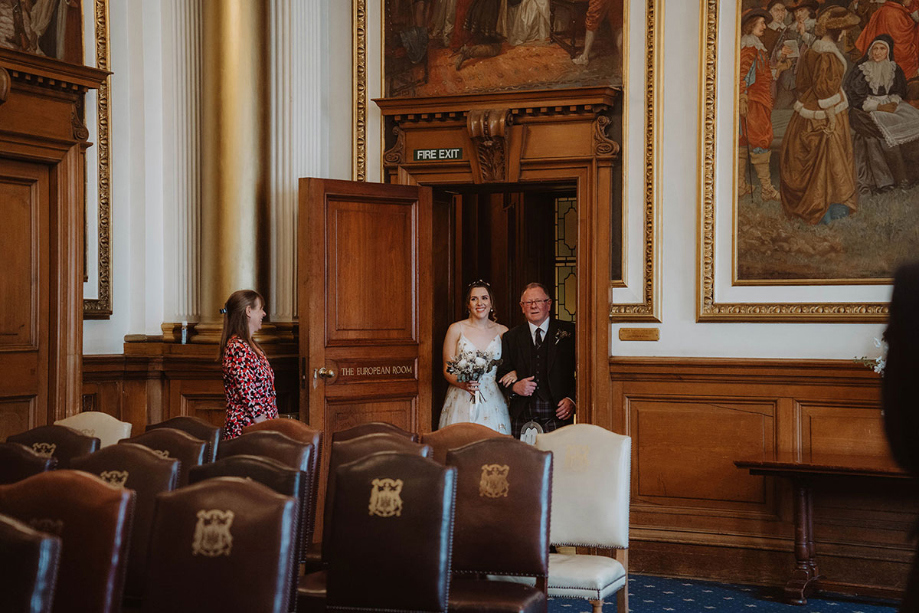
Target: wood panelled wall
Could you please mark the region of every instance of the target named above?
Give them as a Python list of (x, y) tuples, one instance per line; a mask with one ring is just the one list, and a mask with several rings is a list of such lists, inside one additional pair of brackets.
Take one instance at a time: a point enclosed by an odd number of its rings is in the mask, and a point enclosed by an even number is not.
[[(773, 456), (779, 452), (860, 454), (888, 455), (881, 414), (879, 377), (866, 368), (847, 361), (732, 360), (679, 358), (611, 358), (614, 428), (633, 437), (630, 569), (636, 572), (782, 585), (793, 569), (793, 518), (790, 486), (782, 480), (754, 476), (733, 466), (736, 459)], [(815, 485), (815, 529), (819, 569), (828, 579), (851, 586), (902, 589), (914, 548), (907, 537), (919, 509), (919, 499), (912, 484), (866, 479), (847, 479)]]
[[(125, 343), (125, 355), (88, 355), (83, 357), (82, 409), (102, 411), (133, 424), (133, 434), (143, 432), (145, 425), (180, 415), (195, 416), (221, 427), (224, 423), (226, 406), (220, 362), (216, 361), (217, 346), (211, 345), (182, 345), (158, 342)], [(283, 413), (298, 413), (298, 374), (296, 345), (263, 345), (275, 372), (279, 411)]]

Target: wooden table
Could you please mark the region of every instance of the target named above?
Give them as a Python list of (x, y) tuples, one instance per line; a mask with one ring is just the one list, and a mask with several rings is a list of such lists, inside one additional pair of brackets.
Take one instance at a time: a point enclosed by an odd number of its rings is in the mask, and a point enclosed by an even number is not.
[(738, 468), (749, 470), (749, 474), (788, 478), (793, 488), (795, 535), (794, 553), (796, 561), (795, 568), (784, 589), (785, 600), (791, 604), (806, 604), (806, 594), (820, 589), (820, 582), (823, 578), (818, 571), (813, 532), (812, 483), (827, 478), (862, 478), (909, 479), (910, 475), (901, 469), (889, 458), (870, 456), (838, 455), (813, 455), (799, 460), (791, 453), (777, 454), (776, 459), (754, 459), (734, 461)]

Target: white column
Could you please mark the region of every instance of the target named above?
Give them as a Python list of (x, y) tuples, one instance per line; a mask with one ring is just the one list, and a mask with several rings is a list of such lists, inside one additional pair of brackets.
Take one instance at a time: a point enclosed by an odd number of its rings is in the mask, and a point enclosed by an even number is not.
[(322, 0), (271, 0), (271, 107), (270, 240), (271, 295), (267, 297), (271, 320), (278, 322), (291, 322), (297, 319), (297, 234), (298, 178), (308, 176), (326, 176), (327, 172), (323, 167), (325, 134), (322, 103), (328, 92), (326, 62), (328, 50), (323, 48), (323, 24), (327, 22)]
[(168, 0), (164, 6), (164, 22), (163, 65), (169, 67), (164, 77), (164, 98), (167, 102), (164, 140), (165, 186), (165, 215), (166, 273), (164, 297), (165, 322), (198, 321), (200, 298), (200, 228), (201, 194), (200, 149), (202, 12), (201, 0)]

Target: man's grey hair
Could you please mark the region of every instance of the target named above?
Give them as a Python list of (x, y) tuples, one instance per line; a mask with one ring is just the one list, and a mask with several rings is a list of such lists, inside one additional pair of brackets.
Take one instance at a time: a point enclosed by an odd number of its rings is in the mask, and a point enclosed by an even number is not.
[(545, 285), (537, 282), (531, 282), (525, 286), (521, 293), (520, 298), (521, 302), (525, 292), (531, 289), (535, 289), (539, 288), (544, 292), (547, 297), (551, 298), (548, 290)]

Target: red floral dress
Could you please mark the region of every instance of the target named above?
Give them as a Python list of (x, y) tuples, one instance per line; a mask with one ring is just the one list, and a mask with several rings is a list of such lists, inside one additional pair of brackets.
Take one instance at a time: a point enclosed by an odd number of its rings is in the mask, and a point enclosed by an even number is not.
[(270, 420), (278, 417), (273, 371), (266, 357), (260, 355), (246, 342), (233, 335), (227, 343), (222, 362), (227, 408), (225, 435), (227, 439), (238, 437), (244, 427), (255, 423), (255, 418), (263, 416)]

